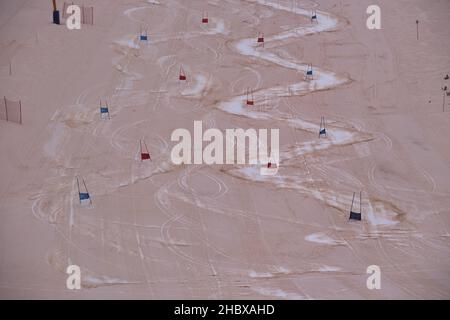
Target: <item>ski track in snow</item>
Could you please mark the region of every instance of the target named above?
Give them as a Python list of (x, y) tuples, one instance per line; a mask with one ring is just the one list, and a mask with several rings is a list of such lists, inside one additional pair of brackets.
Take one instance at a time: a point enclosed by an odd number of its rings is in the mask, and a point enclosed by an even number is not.
[[(169, 181), (157, 190), (154, 196), (155, 205), (169, 218), (160, 226), (160, 240), (178, 258), (177, 267), (181, 274), (185, 262), (209, 269), (216, 277), (217, 273), (214, 261), (210, 257), (210, 251), (228, 260), (221, 270), (240, 271), (238, 264), (242, 262), (212, 243), (208, 238), (201, 212), (197, 214), (202, 224), (202, 238), (196, 238), (205, 249), (207, 255), (196, 257), (182, 249), (191, 243), (174, 238), (172, 231), (176, 228), (191, 228), (191, 220), (172, 208), (171, 197), (196, 207), (232, 217), (254, 215), (254, 219), (267, 218), (254, 212), (226, 208), (218, 202), (230, 189), (218, 176), (195, 169), (184, 169), (176, 181)], [(130, 157), (128, 145), (135, 143), (126, 137), (126, 133), (135, 129), (150, 120), (141, 120), (115, 129), (111, 134), (110, 145), (118, 157), (133, 161), (130, 175), (125, 175), (130, 169), (88, 174), (87, 179), (92, 190), (102, 190), (101, 194), (93, 191), (94, 196), (106, 195), (157, 174), (172, 171), (175, 167), (170, 163), (168, 145), (164, 138), (160, 137), (153, 140), (151, 147), (156, 155), (152, 164), (146, 167)], [(71, 173), (48, 184), (35, 197), (32, 210), (35, 217), (52, 225), (67, 243), (67, 258), (70, 262), (70, 251), (75, 250), (108, 265), (112, 263), (93, 256), (73, 242), (71, 234), (73, 227), (83, 228), (82, 222), (76, 217), (82, 207), (74, 203), (74, 177)], [(271, 52), (272, 48), (284, 45), (298, 37), (337, 29), (340, 23), (336, 17), (323, 11), (317, 11), (319, 24), (297, 27), (265, 38), (265, 48), (257, 47), (255, 38), (242, 39), (234, 42), (233, 49), (244, 56), (265, 61), (301, 74), (306, 72), (308, 65), (300, 61), (284, 59)], [(331, 189), (319, 187), (302, 172), (297, 175), (289, 175), (261, 176), (258, 167), (237, 167), (223, 171), (234, 176), (283, 188), (291, 188), (341, 210), (347, 210), (352, 195), (340, 195)], [(114, 102), (112, 116), (119, 114), (127, 105), (118, 102), (127, 101), (131, 105), (145, 105), (151, 97), (147, 92), (133, 90), (135, 82), (143, 79), (143, 75), (129, 70), (131, 50), (143, 50), (137, 35), (125, 35), (114, 43), (124, 50), (118, 64), (114, 62), (115, 68), (122, 73), (122, 78), (110, 99)], [(350, 83), (349, 79), (314, 66), (314, 79), (283, 86), (260, 89), (254, 92), (255, 103), (277, 105), (279, 100), (291, 96), (299, 96), (316, 91), (332, 89)], [(354, 144), (371, 140), (373, 136), (357, 129), (333, 125), (328, 126), (328, 139), (307, 141), (282, 150), (280, 154), (281, 168), (290, 160), (312, 153), (329, 149), (335, 146)], [(261, 111), (244, 107), (245, 95), (239, 95), (219, 103), (216, 107), (225, 112), (255, 120), (268, 120), (284, 122), (293, 128), (317, 134), (319, 127), (316, 123), (279, 112)], [(98, 109), (86, 105), (86, 96), (95, 88), (90, 88), (81, 94), (69, 115), (86, 126), (86, 134), (90, 129), (94, 138), (105, 134), (103, 122), (95, 123)], [(184, 40), (206, 35), (229, 34), (226, 24), (222, 19), (210, 19), (214, 25), (202, 31), (194, 32), (185, 31), (174, 35), (149, 34), (148, 45), (176, 39)], [(374, 227), (388, 225), (397, 223), (389, 210), (380, 202), (373, 204), (368, 200), (367, 221)], [(63, 117), (67, 120), (67, 114), (57, 111), (52, 119), (55, 123), (52, 129), (57, 137), (47, 143), (45, 150), (49, 155), (55, 155), (63, 147), (62, 140), (67, 139), (69, 129), (59, 124)], [(83, 279), (85, 287), (135, 284), (139, 282), (91, 273)], [(183, 97), (199, 99), (207, 89), (210, 75), (193, 74), (194, 83), (180, 92)], [(188, 182), (196, 175), (202, 175), (215, 183), (218, 189), (213, 194), (205, 195), (199, 194)], [(311, 297), (276, 288), (254, 287), (254, 291), (261, 295), (287, 299), (307, 299)], [(331, 246), (346, 245), (347, 241), (332, 238), (321, 232), (305, 236), (305, 241)], [(311, 12), (300, 7), (292, 7), (264, 0), (255, 0), (258, 4), (308, 17)], [(268, 278), (289, 273), (281, 267), (268, 264), (260, 267), (269, 270), (277, 269), (277, 273), (249, 271), (249, 278)], [(141, 25), (146, 23), (132, 16), (138, 11), (152, 9), (161, 2), (153, 0), (146, 0), (149, 5), (126, 9), (123, 13), (127, 18)], [(64, 227), (57, 224), (58, 216), (68, 204), (70, 208), (69, 235), (65, 235)], [(141, 236), (137, 228), (147, 227), (133, 222), (144, 275), (146, 273), (146, 259), (141, 250)], [(339, 272), (338, 267), (320, 266), (316, 272)], [(256, 76), (258, 88), (261, 82), (261, 76), (258, 71), (248, 67)], [(357, 179), (349, 174), (344, 180), (353, 185)], [(159, 58), (161, 68), (172, 56)], [(84, 147), (81, 158), (87, 154), (92, 143)], [(159, 102), (160, 93), (165, 93), (162, 84), (154, 108)], [(220, 295), (221, 283), (217, 276), (215, 280)], [(382, 136), (391, 149), (392, 143), (387, 136)], [(218, 60), (221, 54), (210, 48)], [(325, 166), (318, 166), (324, 172), (329, 169)], [(173, 64), (167, 68), (166, 81), (170, 70)], [(66, 196), (61, 198), (60, 194), (69, 194), (70, 200)], [(152, 280), (146, 277), (146, 281), (149, 286)], [(212, 116), (209, 120), (214, 125), (215, 121)], [(430, 176), (433, 191), (435, 186)], [(233, 81), (234, 87), (240, 79)], [(68, 163), (61, 164), (68, 169)], [(129, 270), (122, 270), (125, 275)], [(111, 178), (118, 175), (112, 182)]]
[[(321, 11), (317, 11), (318, 23), (307, 26), (302, 26), (273, 35), (264, 37), (264, 48), (260, 47), (254, 38), (248, 38), (235, 41), (233, 48), (240, 54), (265, 61), (302, 74), (306, 74), (308, 65), (302, 61), (288, 60), (277, 55), (269, 50), (285, 44), (290, 40), (307, 35), (334, 30), (338, 28), (340, 21), (331, 14)], [(330, 188), (324, 189), (315, 185), (307, 177), (283, 176), (280, 172), (275, 176), (260, 176), (258, 168), (246, 166), (242, 167), (237, 167), (226, 172), (238, 177), (257, 182), (263, 182), (276, 185), (278, 187), (293, 188), (324, 202), (331, 206), (346, 212), (351, 201), (351, 195), (344, 195)], [(256, 90), (252, 95), (256, 105), (276, 105), (280, 99), (298, 95), (302, 95), (316, 91), (332, 89), (342, 85), (350, 83), (350, 79), (338, 75), (329, 71), (313, 67), (313, 80), (305, 80), (292, 84)], [(374, 136), (354, 128), (346, 128), (335, 125), (327, 125), (327, 139), (318, 139), (300, 143), (280, 151), (280, 169), (287, 161), (320, 151), (325, 151), (333, 147), (354, 144), (372, 140)], [(295, 118), (278, 110), (262, 111), (245, 105), (247, 95), (239, 95), (227, 101), (219, 103), (218, 108), (227, 113), (256, 120), (273, 120), (286, 123), (293, 128), (317, 134), (319, 130), (319, 124), (299, 118)], [(395, 215), (387, 214), (385, 209), (382, 205), (372, 206), (369, 201), (367, 221), (373, 226), (396, 224)], [(310, 18), (311, 11), (300, 8), (262, 0), (255, 0), (259, 4)], [(349, 175), (340, 178), (350, 178), (352, 183), (356, 178)]]

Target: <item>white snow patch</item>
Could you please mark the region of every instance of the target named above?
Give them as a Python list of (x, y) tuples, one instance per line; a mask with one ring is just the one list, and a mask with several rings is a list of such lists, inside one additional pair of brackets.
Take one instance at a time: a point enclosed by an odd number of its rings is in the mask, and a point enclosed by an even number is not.
[(283, 290), (280, 289), (266, 288), (257, 287), (252, 289), (262, 295), (286, 299), (297, 300), (305, 299), (306, 298), (296, 293), (291, 292), (287, 292)]
[(195, 78), (195, 86), (184, 89), (181, 94), (184, 96), (190, 96), (197, 97), (201, 95), (202, 93), (206, 88), (207, 83), (207, 79), (205, 76), (201, 75), (196, 75)]
[(337, 272), (342, 270), (341, 268), (332, 266), (322, 265), (324, 266), (318, 267), (320, 268), (316, 271), (323, 272)]
[(394, 221), (393, 219), (395, 215), (396, 214), (387, 210), (386, 209), (383, 204), (377, 204), (374, 209), (369, 201), (369, 203), (367, 215), (368, 220), (371, 224), (375, 226), (382, 225), (394, 225), (398, 223), (398, 221)]
[(224, 21), (220, 19), (217, 23), (215, 27), (208, 32), (208, 34), (221, 34), (226, 35), (230, 32), (226, 29)]
[(82, 279), (86, 282), (95, 285), (105, 285), (124, 284), (133, 284), (138, 282), (132, 282), (125, 280), (114, 278), (113, 278), (106, 276), (100, 276), (100, 277), (88, 275)]
[(57, 123), (54, 128), (50, 137), (50, 138), (45, 145), (44, 148), (45, 151), (48, 156), (56, 156), (59, 147), (63, 140), (65, 133), (65, 129), (63, 125), (58, 123)]
[(345, 242), (340, 240), (336, 240), (323, 233), (319, 232), (320, 233), (314, 233), (306, 236), (305, 239), (306, 240), (312, 242), (323, 244), (332, 245), (340, 245), (345, 244)]
[(251, 272), (250, 270), (249, 276), (252, 278), (268, 278), (273, 277), (273, 275), (272, 273), (264, 272), (260, 273), (262, 272), (257, 272), (252, 270)]
[(123, 46), (134, 49), (139, 49), (140, 47), (139, 45), (134, 42), (135, 36), (129, 36), (122, 39), (115, 41), (118, 45)]

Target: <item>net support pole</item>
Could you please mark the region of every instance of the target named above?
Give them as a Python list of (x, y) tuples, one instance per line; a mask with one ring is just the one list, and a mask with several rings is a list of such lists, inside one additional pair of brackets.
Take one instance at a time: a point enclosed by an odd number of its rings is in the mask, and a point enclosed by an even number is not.
[(419, 20), (416, 20), (416, 30), (417, 40), (419, 40)]
[(148, 150), (145, 140), (143, 140), (143, 145), (145, 148), (146, 153), (149, 153)]
[(359, 213), (362, 214), (362, 191), (360, 191), (360, 209)]
[(8, 114), (7, 101), (5, 95), (4, 97), (5, 109), (6, 121), (8, 121)]
[(77, 187), (78, 189), (79, 201), (81, 205), (80, 189), (79, 183), (79, 179), (77, 176), (76, 180), (77, 178)]
[(320, 120), (319, 133), (319, 139), (321, 137), (322, 125), (322, 116)]
[(21, 125), (22, 123), (22, 113), (21, 104), (21, 100), (19, 100), (19, 120)]
[(446, 92), (444, 89), (443, 94), (443, 112), (445, 112), (445, 102)]
[(150, 154), (147, 146), (145, 140), (143, 141), (146, 151), (146, 152), (149, 156), (150, 160), (151, 160)]
[(85, 183), (84, 177), (83, 180), (82, 178), (83, 184), (87, 193), (88, 193), (89, 197), (90, 204), (92, 205), (92, 201), (91, 196), (89, 192)]
[(350, 212), (352, 212), (354, 201), (355, 196), (355, 192), (354, 191), (351, 205), (351, 209)]

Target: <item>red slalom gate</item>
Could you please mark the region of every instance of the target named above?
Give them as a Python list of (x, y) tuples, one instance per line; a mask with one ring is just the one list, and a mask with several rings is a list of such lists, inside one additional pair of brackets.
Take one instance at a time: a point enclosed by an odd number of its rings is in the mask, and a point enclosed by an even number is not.
[(259, 33), (257, 38), (257, 42), (258, 44), (262, 44), (264, 47), (264, 35), (263, 33)]
[(269, 160), (267, 164), (267, 169), (276, 168), (278, 168), (278, 165), (275, 161), (275, 163), (271, 161), (273, 160)]
[(207, 11), (205, 15), (205, 12), (203, 12), (202, 15), (202, 23), (204, 24), (208, 24), (209, 20), (208, 18), (208, 14)]
[[(151, 160), (150, 154), (149, 152), (146, 144), (145, 141), (140, 140), (139, 143), (140, 143), (140, 147), (141, 161), (147, 160)], [(145, 150), (144, 152), (143, 147), (144, 145)]]
[(254, 92), (249, 90), (251, 89), (247, 88), (247, 95), (246, 104), (250, 106), (253, 106), (254, 104), (253, 93)]
[(181, 81), (185, 81), (186, 79), (186, 75), (182, 66), (180, 66), (179, 76), (179, 80)]

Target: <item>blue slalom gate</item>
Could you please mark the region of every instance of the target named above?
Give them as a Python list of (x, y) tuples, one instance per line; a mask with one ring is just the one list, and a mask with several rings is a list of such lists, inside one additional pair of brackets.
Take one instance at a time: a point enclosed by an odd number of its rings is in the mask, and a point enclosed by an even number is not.
[(109, 107), (107, 102), (106, 100), (103, 104), (101, 100), (100, 101), (100, 116), (102, 119), (106, 117), (107, 116), (109, 120), (110, 118)]
[(361, 213), (356, 213), (352, 211), (351, 210), (349, 220), (354, 220), (361, 221)]
[(140, 31), (139, 40), (142, 41), (148, 41), (148, 33), (147, 29), (142, 29), (141, 27)]
[(79, 193), (79, 197), (80, 201), (85, 200), (89, 200), (90, 198), (90, 197), (89, 193)]
[(314, 20), (315, 21), (318, 23), (317, 15), (316, 11), (313, 11), (311, 14), (311, 24)]
[(327, 134), (325, 126), (325, 119), (326, 118), (322, 117), (321, 118), (319, 133), (319, 139), (322, 136), (327, 136)]
[(362, 192), (360, 192), (360, 208), (359, 212), (357, 212), (353, 211), (354, 200), (355, 196), (355, 191), (353, 194), (352, 204), (351, 206), (349, 220), (354, 220), (361, 221), (362, 208), (361, 207), (361, 196)]
[(79, 179), (77, 176), (77, 183), (79, 199), (80, 204), (84, 201), (89, 200), (90, 204), (92, 204), (92, 200), (90, 196), (90, 194), (86, 186), (84, 179), (82, 179), (82, 182), (84, 187), (84, 191), (83, 192), (80, 190), (80, 186)]
[(312, 80), (313, 78), (313, 71), (312, 64), (308, 64), (306, 74), (306, 79), (308, 80)]

